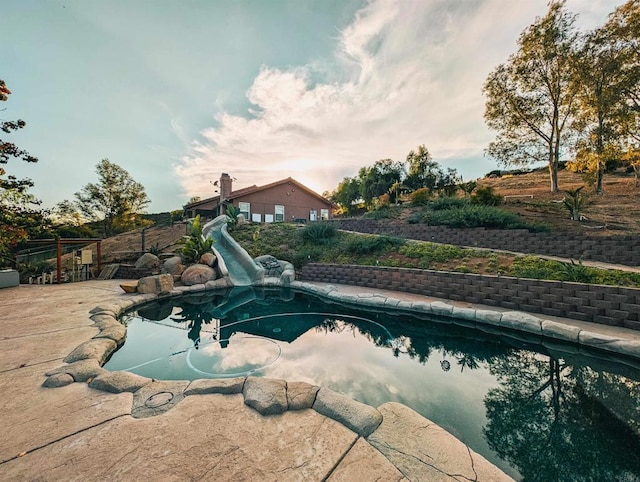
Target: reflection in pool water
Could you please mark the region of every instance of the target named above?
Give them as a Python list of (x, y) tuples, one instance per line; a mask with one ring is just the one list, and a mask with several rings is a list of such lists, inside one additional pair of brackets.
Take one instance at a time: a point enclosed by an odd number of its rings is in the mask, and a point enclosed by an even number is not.
[(111, 370), (126, 370), (157, 379), (191, 379), (253, 375), (307, 382), (336, 390), (375, 407), (390, 400), (403, 403), (440, 425), (515, 478), (527, 480), (640, 480), (640, 371), (592, 352), (578, 354), (575, 346), (543, 343), (541, 339), (520, 334), (514, 337), (489, 334), (436, 319), (418, 319), (404, 314), (357, 311), (297, 293), (259, 292), (247, 287), (229, 292), (204, 293), (147, 305), (123, 317), (128, 326), (127, 341), (105, 366)]

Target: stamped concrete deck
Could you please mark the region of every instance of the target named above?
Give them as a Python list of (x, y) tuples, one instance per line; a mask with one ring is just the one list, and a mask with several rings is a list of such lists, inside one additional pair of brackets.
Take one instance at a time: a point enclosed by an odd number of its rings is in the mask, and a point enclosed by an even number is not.
[[(383, 421), (373, 433), (364, 436), (314, 409), (288, 410), (281, 414), (264, 416), (245, 404), (242, 394), (190, 394), (168, 411), (156, 416), (139, 418), (132, 417), (135, 395), (129, 392), (111, 393), (90, 388), (87, 383), (72, 383), (58, 388), (44, 388), (45, 373), (55, 371), (74, 348), (95, 336), (99, 331), (90, 318), (90, 310), (98, 305), (126, 304), (142, 295), (125, 295), (118, 286), (119, 281), (91, 281), (64, 285), (28, 285), (0, 290), (0, 426), (6, 431), (0, 439), (0, 480), (331, 480), (509, 480), (504, 474), (441, 429), (402, 405), (391, 403), (378, 408)], [(580, 329), (636, 344), (638, 332), (582, 323)], [(423, 296), (377, 291), (375, 297), (392, 297), (409, 303), (426, 301)], [(349, 298), (363, 291), (352, 287), (330, 286), (329, 290)]]

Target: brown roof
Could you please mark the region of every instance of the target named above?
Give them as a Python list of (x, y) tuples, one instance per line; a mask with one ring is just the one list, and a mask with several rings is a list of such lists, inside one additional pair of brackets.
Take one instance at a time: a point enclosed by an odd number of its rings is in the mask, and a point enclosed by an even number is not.
[[(290, 177), (287, 178), (261, 186), (254, 185), (240, 189), (232, 191), (227, 198), (230, 201), (246, 195), (268, 189), (286, 183), (292, 183), (297, 187), (304, 190), (314, 196), (325, 201), (331, 205), (334, 203)], [(220, 196), (216, 196), (185, 205), (185, 208), (192, 208), (202, 204), (208, 203), (212, 201), (219, 202)]]

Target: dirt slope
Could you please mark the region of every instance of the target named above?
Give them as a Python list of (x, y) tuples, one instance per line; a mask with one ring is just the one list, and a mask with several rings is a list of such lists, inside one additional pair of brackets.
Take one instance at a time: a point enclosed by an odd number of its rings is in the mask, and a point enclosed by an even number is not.
[(573, 222), (568, 219), (567, 211), (562, 207), (563, 191), (569, 189), (575, 189), (585, 184), (581, 175), (563, 170), (559, 172), (559, 184), (560, 192), (551, 193), (548, 173), (543, 171), (519, 175), (509, 175), (498, 178), (485, 178), (478, 181), (479, 186), (491, 186), (499, 193), (507, 197), (505, 207), (532, 219), (549, 223), (558, 229), (596, 234), (602, 233), (606, 235), (640, 233), (640, 188), (635, 187), (635, 178), (630, 174), (624, 173), (606, 174), (604, 180), (604, 194), (596, 195), (591, 187), (585, 187), (583, 191), (588, 194), (588, 202), (582, 213), (588, 218), (583, 222)]

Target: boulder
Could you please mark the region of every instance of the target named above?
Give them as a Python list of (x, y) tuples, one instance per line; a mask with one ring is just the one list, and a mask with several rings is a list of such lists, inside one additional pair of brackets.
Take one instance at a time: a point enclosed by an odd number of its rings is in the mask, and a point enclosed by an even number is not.
[(217, 261), (217, 258), (213, 253), (209, 252), (208, 253), (204, 253), (200, 258), (199, 263), (205, 265), (209, 266), (213, 268), (216, 261)]
[(199, 284), (203, 284), (209, 281), (216, 279), (216, 271), (212, 268), (206, 265), (200, 264), (196, 264), (186, 268), (181, 277), (182, 283), (187, 286), (191, 286)]
[(141, 278), (138, 282), (137, 289), (138, 293), (145, 294), (153, 293), (170, 292), (174, 286), (173, 277), (168, 274), (160, 274)]
[(284, 380), (253, 377), (248, 377), (243, 387), (244, 403), (253, 408), (263, 415), (270, 415), (283, 413), (287, 410), (288, 406), (286, 382)]
[(172, 274), (170, 275), (178, 276), (182, 274), (185, 270), (185, 266), (181, 257), (179, 256), (174, 256), (164, 261), (162, 266), (161, 273)]
[(157, 256), (150, 253), (145, 253), (136, 261), (135, 266), (136, 269), (156, 269), (160, 268), (161, 264), (161, 260)]
[(255, 258), (254, 261), (265, 269), (265, 276), (272, 277), (278, 277), (283, 273), (284, 269), (280, 262), (274, 256), (268, 255), (263, 255)]

